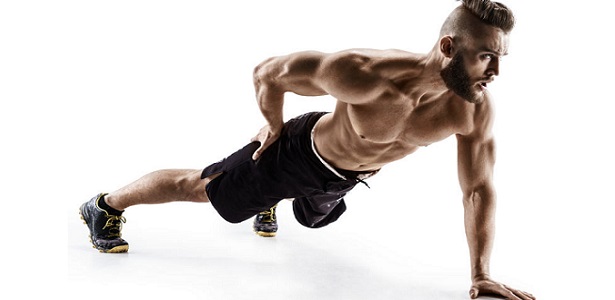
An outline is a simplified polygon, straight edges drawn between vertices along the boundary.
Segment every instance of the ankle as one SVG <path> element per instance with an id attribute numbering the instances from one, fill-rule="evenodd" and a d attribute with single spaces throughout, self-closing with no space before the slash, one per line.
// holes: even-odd
<path id="1" fill-rule="evenodd" d="M 108 213 L 112 214 L 113 215 L 120 215 L 123 213 L 124 209 L 119 209 L 121 208 L 117 205 L 112 202 L 114 201 L 110 201 L 110 197 L 109 195 L 105 195 L 99 200 L 98 205 L 101 208 L 108 211 Z"/>

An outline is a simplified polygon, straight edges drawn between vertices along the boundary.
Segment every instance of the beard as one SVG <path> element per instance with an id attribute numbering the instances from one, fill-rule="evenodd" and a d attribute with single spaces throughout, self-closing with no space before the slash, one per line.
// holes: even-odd
<path id="1" fill-rule="evenodd" d="M 474 104 L 481 103 L 484 99 L 483 94 L 476 91 L 468 73 L 465 68 L 463 58 L 460 52 L 457 52 L 450 62 L 440 73 L 440 74 L 446 85 L 446 87 L 465 100 Z"/>

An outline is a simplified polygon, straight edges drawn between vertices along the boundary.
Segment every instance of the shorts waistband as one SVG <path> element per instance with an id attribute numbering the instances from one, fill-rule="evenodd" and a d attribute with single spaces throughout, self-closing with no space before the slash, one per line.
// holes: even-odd
<path id="1" fill-rule="evenodd" d="M 347 179 L 344 175 L 340 174 L 337 170 L 323 159 L 317 151 L 315 147 L 314 138 L 314 134 L 315 126 L 314 126 L 311 131 L 310 140 L 311 146 L 314 153 L 321 163 L 334 174 L 340 178 L 344 180 L 348 180 Z"/>
<path id="2" fill-rule="evenodd" d="M 368 178 L 376 174 L 380 170 L 370 171 L 360 171 L 340 170 L 332 166 L 324 160 L 318 152 L 315 146 L 314 137 L 315 125 L 311 131 L 310 140 L 311 146 L 313 151 L 315 155 L 324 166 L 334 174 L 340 178 L 344 180 L 349 180 L 346 176 L 340 173 L 350 174 L 347 176 L 351 176 L 355 178 L 353 179 L 363 180 Z"/>

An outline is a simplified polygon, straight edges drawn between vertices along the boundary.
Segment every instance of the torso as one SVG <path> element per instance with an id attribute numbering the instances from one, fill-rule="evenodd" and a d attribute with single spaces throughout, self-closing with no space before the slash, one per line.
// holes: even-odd
<path id="1" fill-rule="evenodd" d="M 401 86 L 393 83 L 393 78 L 380 78 L 383 82 L 370 82 L 371 86 L 369 95 L 361 94 L 361 90 L 351 87 L 339 89 L 340 83 L 336 83 L 336 90 L 330 93 L 339 100 L 333 113 L 323 116 L 315 127 L 315 145 L 320 155 L 331 164 L 337 168 L 360 171 L 377 170 L 386 164 L 404 157 L 414 152 L 419 148 L 444 139 L 454 134 L 463 134 L 472 130 L 474 112 L 476 105 L 468 103 L 450 92 L 445 91 L 430 95 L 422 90 L 423 94 L 418 94 L 420 88 L 412 88 L 412 81 L 405 81 Z M 348 101 L 345 97 L 358 96 L 369 97 L 359 102 Z M 379 90 L 373 86 L 384 87 Z"/>

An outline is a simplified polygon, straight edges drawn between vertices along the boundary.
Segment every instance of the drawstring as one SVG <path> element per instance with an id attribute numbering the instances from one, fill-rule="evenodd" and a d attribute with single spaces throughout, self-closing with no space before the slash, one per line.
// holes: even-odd
<path id="1" fill-rule="evenodd" d="M 365 185 L 366 187 L 371 189 L 371 187 L 363 180 L 359 178 L 356 178 L 356 181 L 361 183 Z"/>

